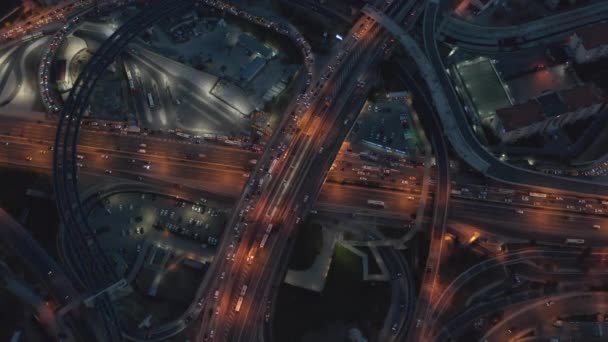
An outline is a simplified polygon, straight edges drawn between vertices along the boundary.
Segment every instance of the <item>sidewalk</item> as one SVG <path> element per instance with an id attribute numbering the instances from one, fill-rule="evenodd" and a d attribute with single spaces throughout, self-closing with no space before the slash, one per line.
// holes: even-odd
<path id="1" fill-rule="evenodd" d="M 323 238 L 323 246 L 309 270 L 301 271 L 288 270 L 287 274 L 284 281 L 288 284 L 306 289 L 317 292 L 321 292 L 325 285 L 325 281 L 333 258 L 333 254 L 336 242 L 339 237 L 339 233 L 331 231 L 324 227 L 322 228 Z"/>

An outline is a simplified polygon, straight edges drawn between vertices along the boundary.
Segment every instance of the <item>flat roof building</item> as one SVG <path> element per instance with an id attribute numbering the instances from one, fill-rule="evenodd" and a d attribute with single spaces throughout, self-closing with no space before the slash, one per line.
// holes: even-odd
<path id="1" fill-rule="evenodd" d="M 565 125 L 594 115 L 604 109 L 605 100 L 601 92 L 597 87 L 590 85 L 584 85 L 555 92 L 549 92 L 529 101 L 496 110 L 497 120 L 493 121 L 493 128 L 503 143 L 510 143 L 537 133 L 542 133 L 559 128 Z"/>
<path id="2" fill-rule="evenodd" d="M 266 59 L 270 59 L 273 55 L 272 49 L 267 47 L 263 44 L 259 42 L 256 38 L 250 35 L 245 33 L 241 33 L 238 39 L 238 43 L 246 49 L 253 54 L 257 54 L 258 56 Z"/>
<path id="3" fill-rule="evenodd" d="M 254 59 L 248 62 L 248 63 L 241 67 L 240 75 L 240 79 L 246 82 L 250 81 L 263 69 L 266 64 L 266 60 L 260 57 L 255 57 Z"/>

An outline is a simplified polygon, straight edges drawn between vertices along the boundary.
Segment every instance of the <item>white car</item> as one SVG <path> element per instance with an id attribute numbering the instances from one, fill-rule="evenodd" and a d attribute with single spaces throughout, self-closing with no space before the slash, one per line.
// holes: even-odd
<path id="1" fill-rule="evenodd" d="M 143 167 L 144 169 L 149 170 L 150 170 L 150 164 L 144 164 Z"/>

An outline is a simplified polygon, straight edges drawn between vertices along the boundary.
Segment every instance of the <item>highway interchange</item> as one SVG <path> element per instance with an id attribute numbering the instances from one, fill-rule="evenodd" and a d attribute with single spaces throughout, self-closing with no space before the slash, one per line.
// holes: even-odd
<path id="1" fill-rule="evenodd" d="M 409 222 L 420 198 L 421 168 L 402 167 L 373 188 L 355 180 L 369 162 L 340 150 L 371 88 L 379 81 L 372 69 L 387 57 L 384 50 L 392 34 L 408 35 L 420 17 L 424 52 L 436 75 L 412 74 L 409 67 L 400 68 L 401 81 L 410 87 L 426 114 L 420 119 L 435 152 L 431 192 L 432 205 L 426 208 L 424 218 L 430 245 L 417 277 L 403 254 L 388 246 L 379 250 L 392 276 L 392 304 L 380 334 L 382 340 L 432 341 L 453 339 L 476 320 L 496 307 L 540 299 L 525 310 L 548 301 L 541 292 L 519 292 L 445 317 L 451 299 L 474 277 L 492 267 L 579 255 L 581 251 L 553 250 L 568 238 L 585 239 L 587 246 L 602 247 L 607 243 L 600 227 L 608 227 L 608 196 L 604 185 L 537 173 L 507 165 L 485 150 L 472 132 L 444 66 L 437 45 L 437 32 L 445 41 L 472 50 L 501 50 L 515 32 L 524 37 L 531 27 L 540 26 L 543 33 L 531 43 L 515 42 L 508 49 L 520 49 L 563 36 L 566 31 L 604 18 L 602 4 L 581 8 L 575 14 L 557 16 L 522 27 L 496 30 L 462 29 L 467 24 L 454 18 L 439 20 L 442 4 L 438 1 L 377 1 L 369 11 L 373 16 L 361 15 L 324 65 L 307 65 L 309 81 L 300 78 L 295 85 L 299 96 L 292 99 L 262 154 L 209 141 L 195 142 L 168 134 L 136 135 L 120 133 L 120 129 L 86 121 L 82 116 L 98 76 L 136 35 L 168 13 L 183 11 L 194 5 L 194 0 L 150 5 L 140 16 L 122 26 L 105 41 L 79 77 L 60 114 L 58 128 L 53 120 L 33 121 L 0 118 L 0 163 L 54 175 L 56 196 L 67 233 L 63 253 L 73 262 L 68 277 L 39 250 L 29 248 L 29 255 L 21 255 L 47 284 L 57 304 L 71 306 L 82 290 L 86 296 L 95 294 L 96 313 L 103 323 L 107 340 L 122 340 L 120 326 L 106 287 L 120 283 L 91 233 L 82 206 L 77 174 L 82 174 L 151 185 L 168 193 L 192 194 L 201 192 L 218 195 L 232 201 L 232 212 L 213 261 L 187 313 L 196 314 L 196 340 L 241 341 L 272 338 L 267 319 L 286 268 L 298 223 L 314 213 L 360 215 Z M 506 242 L 543 241 L 548 247 L 510 251 L 472 266 L 445 287 L 441 272 L 446 260 L 445 241 L 461 225 L 481 236 L 503 236 Z M 9 217 L 2 217 L 5 241 L 19 242 L 23 246 L 36 246 Z M 484 176 L 452 174 L 450 148 Z M 163 338 L 186 329 L 183 319 L 161 331 L 132 339 Z M 209 0 L 204 4 L 246 18 L 253 18 L 244 11 L 222 2 Z M 468 42 L 470 30 L 492 33 L 491 43 Z M 306 45 L 288 28 L 264 23 L 301 44 Z M 365 200 L 371 198 L 385 202 L 384 209 L 371 209 Z M 486 333 L 488 339 L 504 340 L 496 326 Z M 22 58 L 24 47 L 12 48 L 11 61 Z M 426 86 L 437 81 L 442 89 L 428 91 Z M 573 295 L 564 293 L 553 300 L 572 300 Z M 130 63 L 143 65 L 140 57 L 132 55 Z M 449 107 L 449 113 L 436 106 L 443 100 Z M 605 252 L 592 252 L 591 259 L 603 258 Z M 597 296 L 592 292 L 580 292 L 577 296 Z M 354 180 L 351 185 L 331 179 Z M 163 107 L 171 107 L 171 99 L 165 99 Z M 414 277 L 421 282 L 415 292 Z M 394 23 L 402 29 L 395 33 Z M 539 191 L 544 197 L 534 198 Z M 155 73 L 149 66 L 146 72 Z"/>

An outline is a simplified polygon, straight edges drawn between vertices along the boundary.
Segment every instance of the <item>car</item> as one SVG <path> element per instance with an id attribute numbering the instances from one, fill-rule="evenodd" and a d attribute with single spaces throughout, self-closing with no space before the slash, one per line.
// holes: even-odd
<path id="1" fill-rule="evenodd" d="M 107 174 L 112 174 L 112 170 L 106 169 L 105 172 Z"/>
<path id="2" fill-rule="evenodd" d="M 102 154 L 101 157 L 103 159 L 108 159 L 109 157 L 110 156 L 106 154 Z"/>
<path id="3" fill-rule="evenodd" d="M 144 164 L 143 167 L 144 169 L 149 170 L 150 170 L 150 164 Z"/>
<path id="4" fill-rule="evenodd" d="M 596 229 L 600 229 L 602 227 L 600 225 L 596 224 L 592 226 L 594 227 L 592 228 Z"/>
<path id="5" fill-rule="evenodd" d="M 524 211 L 520 209 L 518 209 L 515 211 L 519 214 L 524 214 Z"/>
<path id="6" fill-rule="evenodd" d="M 396 332 L 398 327 L 398 323 L 394 323 L 391 328 L 392 331 L 395 332 Z"/>
<path id="7" fill-rule="evenodd" d="M 32 161 L 34 159 L 30 156 L 27 156 L 25 159 L 28 161 Z"/>
<path id="8" fill-rule="evenodd" d="M 545 303 L 548 308 L 550 306 L 556 303 L 553 301 L 548 301 Z"/>

